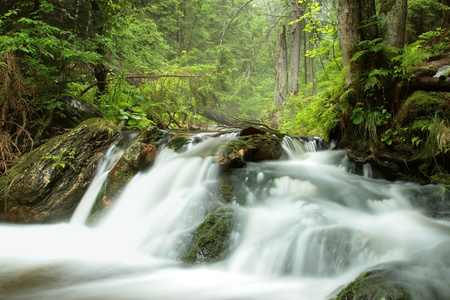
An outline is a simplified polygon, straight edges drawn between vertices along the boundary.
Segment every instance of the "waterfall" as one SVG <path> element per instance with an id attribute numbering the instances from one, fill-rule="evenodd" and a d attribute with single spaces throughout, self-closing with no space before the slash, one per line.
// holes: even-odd
<path id="1" fill-rule="evenodd" d="M 119 143 L 119 145 L 113 144 L 107 151 L 103 157 L 99 162 L 95 176 L 76 209 L 70 221 L 71 224 L 78 225 L 85 225 L 97 197 L 110 171 L 122 156 L 131 141 L 138 136 L 134 133 L 130 133 L 124 137 Z"/>
<path id="2" fill-rule="evenodd" d="M 361 273 L 375 268 L 386 270 L 398 280 L 408 280 L 408 290 L 415 299 L 441 299 L 450 293 L 447 279 L 450 274 L 450 221 L 428 218 L 423 210 L 412 204 L 421 201 L 440 201 L 440 186 L 423 186 L 402 182 L 392 182 L 349 173 L 351 164 L 342 150 L 310 151 L 300 139 L 285 138 L 283 144 L 285 154 L 281 160 L 249 163 L 246 168 L 233 170 L 228 177 L 235 189 L 235 199 L 229 204 L 222 203 L 215 192 L 221 180 L 220 170 L 212 156 L 220 146 L 237 137 L 230 135 L 211 138 L 203 137 L 177 152 L 167 147 L 162 149 L 152 168 L 134 176 L 97 227 L 91 228 L 80 226 L 84 221 L 50 225 L 0 225 L 2 244 L 0 248 L 0 295 L 6 299 L 18 300 L 49 299 L 316 299 L 331 299 L 343 287 Z M 194 231 L 204 220 L 211 208 L 225 205 L 234 211 L 235 225 L 231 232 L 229 255 L 217 263 L 198 266 L 187 266 L 178 260 L 186 249 Z M 106 167 L 97 173 L 108 172 Z"/>

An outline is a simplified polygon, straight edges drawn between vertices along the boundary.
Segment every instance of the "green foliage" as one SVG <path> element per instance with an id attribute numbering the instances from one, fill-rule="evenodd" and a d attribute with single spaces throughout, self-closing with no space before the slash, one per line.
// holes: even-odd
<path id="1" fill-rule="evenodd" d="M 431 53 L 425 48 L 421 45 L 425 42 L 422 39 L 412 44 L 406 45 L 403 50 L 402 53 L 394 57 L 393 60 L 396 64 L 394 67 L 395 76 L 400 78 L 403 80 L 408 80 L 415 76 L 414 71 L 417 65 L 425 60 L 431 56 Z"/>
<path id="2" fill-rule="evenodd" d="M 407 130 L 407 128 L 401 128 L 398 130 L 388 129 L 384 132 L 382 133 L 381 138 L 381 142 L 382 142 L 389 146 L 395 141 L 393 140 L 397 140 L 402 143 L 403 143 L 407 140 L 406 139 L 404 136 L 404 134 Z"/>
<path id="3" fill-rule="evenodd" d="M 352 120 L 353 124 L 358 125 L 358 132 L 365 138 L 369 138 L 375 141 L 379 140 L 378 139 L 378 129 L 382 126 L 387 124 L 391 117 L 391 114 L 384 107 L 366 108 L 363 106 L 358 106 L 353 109 L 350 119 Z M 362 103 L 359 105 L 363 105 Z"/>
<path id="4" fill-rule="evenodd" d="M 52 166 L 54 170 L 63 170 L 68 166 L 74 170 L 72 171 L 76 171 L 76 170 L 72 162 L 74 158 L 75 154 L 75 148 L 71 149 L 73 150 L 63 149 L 58 155 L 50 156 L 44 156 L 40 159 L 48 159 L 53 161 L 53 162 Z"/>
<path id="5" fill-rule="evenodd" d="M 164 38 L 162 33 L 158 30 L 158 26 L 155 21 L 148 17 L 152 12 L 152 7 L 146 7 L 135 11 L 127 12 L 122 18 L 124 24 L 119 28 L 113 28 L 111 32 L 111 41 L 116 45 L 120 45 L 120 47 L 115 47 L 111 48 L 112 64 L 121 68 L 131 70 L 135 73 L 147 73 L 156 70 L 162 69 L 167 62 L 167 58 L 172 51 Z"/>
<path id="6" fill-rule="evenodd" d="M 281 120 L 282 124 L 278 129 L 282 131 L 291 134 L 314 135 L 318 135 L 327 140 L 330 132 L 340 121 L 347 106 L 345 94 L 349 92 L 344 90 L 344 71 L 338 69 L 338 64 L 329 63 L 326 68 L 319 81 L 317 95 L 310 95 L 310 85 L 301 85 L 297 96 L 291 96 L 286 102 L 283 107 L 283 116 Z"/>
<path id="7" fill-rule="evenodd" d="M 444 118 L 444 119 L 436 113 L 433 117 L 423 118 L 419 119 L 412 124 L 410 131 L 419 135 L 411 137 L 411 142 L 415 147 L 419 147 L 422 143 L 424 149 L 430 153 L 434 155 L 445 154 L 450 150 L 450 129 L 448 125 L 450 123 L 448 119 Z"/>

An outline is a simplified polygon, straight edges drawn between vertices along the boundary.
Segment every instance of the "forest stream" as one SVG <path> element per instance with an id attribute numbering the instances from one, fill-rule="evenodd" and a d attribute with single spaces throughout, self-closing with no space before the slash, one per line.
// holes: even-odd
<path id="1" fill-rule="evenodd" d="M 218 147 L 236 138 L 229 134 L 186 146 L 185 151 L 176 152 L 166 147 L 161 149 L 153 166 L 134 177 L 98 224 L 91 226 L 84 225 L 87 214 L 78 212 L 70 222 L 47 225 L 0 224 L 0 298 L 12 300 L 53 299 L 260 299 L 331 299 L 360 274 L 378 272 L 396 288 L 397 299 L 403 299 L 398 294 L 410 295 L 414 299 L 445 299 L 450 293 L 450 222 L 445 219 L 432 219 L 414 204 L 419 200 L 441 201 L 442 186 L 389 181 L 371 178 L 369 170 L 363 176 L 352 174 L 352 165 L 343 150 L 319 149 L 286 136 L 283 141 L 283 156 L 278 160 L 252 162 L 231 172 L 230 178 L 234 191 L 228 204 L 222 201 L 216 191 L 221 179 L 221 170 L 211 154 Z M 203 223 L 212 207 L 218 208 L 215 216 L 231 215 L 233 220 L 225 253 L 218 262 L 193 266 L 182 261 L 196 229 Z M 103 180 L 93 180 L 91 185 L 100 185 L 79 204 L 89 211 Z M 197 251 L 195 259 L 200 260 L 202 253 Z M 97 175 L 109 170 L 104 167 Z"/>

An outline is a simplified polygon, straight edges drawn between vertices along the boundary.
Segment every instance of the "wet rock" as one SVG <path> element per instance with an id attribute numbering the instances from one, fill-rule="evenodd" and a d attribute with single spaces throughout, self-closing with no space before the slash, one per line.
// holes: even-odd
<path id="1" fill-rule="evenodd" d="M 197 264 L 217 262 L 225 258 L 228 253 L 229 247 L 229 240 L 233 225 L 233 211 L 232 207 L 222 206 L 212 210 L 212 211 L 205 219 L 200 226 L 196 229 L 192 235 L 192 239 L 187 252 L 182 256 L 181 260 L 186 263 L 193 263 Z"/>
<path id="2" fill-rule="evenodd" d="M 184 133 L 179 133 L 172 136 L 166 146 L 171 149 L 177 152 L 182 152 L 186 151 L 189 145 L 194 145 L 203 142 L 203 139 L 191 133 L 183 132 Z"/>
<path id="3" fill-rule="evenodd" d="M 94 205 L 91 216 L 89 217 L 88 224 L 92 225 L 96 223 L 100 220 L 104 213 L 122 192 L 130 180 L 139 172 L 145 171 L 150 168 L 156 159 L 158 150 L 158 146 L 165 142 L 166 136 L 164 132 L 156 128 L 150 128 L 139 134 L 137 138 L 130 142 L 123 155 L 108 174 L 106 181 Z"/>
<path id="4" fill-rule="evenodd" d="M 412 299 L 402 286 L 389 278 L 389 272 L 385 270 L 372 270 L 364 273 L 358 277 L 340 292 L 335 299 L 338 300 L 348 300 L 352 299 L 365 300 L 385 299 L 396 300 L 407 300 Z"/>
<path id="5" fill-rule="evenodd" d="M 218 150 L 215 156 L 216 162 L 225 167 L 230 167 L 234 168 L 239 167 L 244 167 L 247 162 L 253 162 L 265 160 L 275 160 L 280 158 L 283 152 L 282 149 L 282 140 L 281 138 L 271 134 L 253 134 L 255 135 L 241 136 L 235 140 L 227 143 Z"/>
<path id="6" fill-rule="evenodd" d="M 52 139 L 43 145 L 21 157 L 18 162 L 7 175 L 0 178 L 0 218 L 2 222 L 35 223 L 47 223 L 64 221 L 69 219 L 90 183 L 95 171 L 99 160 L 113 143 L 117 141 L 119 133 L 113 124 L 103 119 L 91 119 L 84 122 L 70 132 Z"/>

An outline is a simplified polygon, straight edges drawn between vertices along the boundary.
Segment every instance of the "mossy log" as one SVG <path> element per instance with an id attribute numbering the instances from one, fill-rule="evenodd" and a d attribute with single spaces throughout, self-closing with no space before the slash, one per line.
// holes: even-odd
<path id="1" fill-rule="evenodd" d="M 412 91 L 416 90 L 433 91 L 450 92 L 450 77 L 441 76 L 439 77 L 416 77 L 412 79 L 411 80 L 409 86 Z"/>

